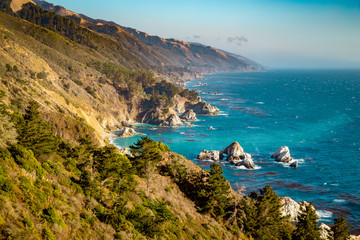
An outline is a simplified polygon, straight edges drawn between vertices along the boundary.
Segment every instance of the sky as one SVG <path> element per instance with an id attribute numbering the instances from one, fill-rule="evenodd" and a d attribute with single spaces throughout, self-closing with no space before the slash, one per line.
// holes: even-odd
<path id="1" fill-rule="evenodd" d="M 113 21 L 123 26 L 134 28 L 152 35 L 156 35 L 166 38 L 174 38 L 191 42 L 198 42 L 247 57 L 265 66 L 272 68 L 360 68 L 360 0 L 219 0 L 134 0 L 130 1 L 120 0 L 47 0 L 56 5 L 60 5 L 72 11 L 85 14 L 90 17 Z"/>

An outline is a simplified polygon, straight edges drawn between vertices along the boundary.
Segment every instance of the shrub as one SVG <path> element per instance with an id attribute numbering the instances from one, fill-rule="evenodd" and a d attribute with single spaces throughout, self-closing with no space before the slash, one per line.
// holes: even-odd
<path id="1" fill-rule="evenodd" d="M 40 72 L 36 74 L 36 76 L 39 80 L 40 79 L 46 80 L 47 78 L 47 73 L 45 72 Z"/>
<path id="2" fill-rule="evenodd" d="M 15 161 L 18 165 L 26 170 L 26 171 L 31 172 L 35 171 L 38 177 L 42 178 L 45 174 L 45 172 L 43 168 L 42 168 L 40 164 L 34 156 L 33 152 L 20 145 L 15 145 L 10 148 L 11 152 Z"/>
<path id="3" fill-rule="evenodd" d="M 44 239 L 49 240 L 55 240 L 55 236 L 54 234 L 49 228 L 45 227 L 43 230 L 43 235 Z"/>
<path id="4" fill-rule="evenodd" d="M 63 228 L 67 227 L 66 226 L 62 219 L 57 212 L 51 205 L 49 208 L 43 209 L 43 212 L 41 216 L 45 219 L 51 224 L 58 224 Z"/>

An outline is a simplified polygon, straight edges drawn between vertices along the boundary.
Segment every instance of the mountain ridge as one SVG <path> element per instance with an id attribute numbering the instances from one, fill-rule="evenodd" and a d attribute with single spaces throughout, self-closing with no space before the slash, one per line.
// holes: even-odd
<path id="1" fill-rule="evenodd" d="M 108 25 L 114 25 L 119 27 L 139 40 L 147 46 L 156 52 L 157 56 L 161 55 L 163 59 L 167 60 L 166 62 L 174 66 L 184 68 L 200 74 L 207 74 L 223 72 L 261 71 L 263 70 L 261 65 L 241 56 L 230 55 L 224 51 L 209 46 L 205 46 L 189 43 L 185 41 L 172 38 L 167 39 L 140 31 L 129 27 L 125 27 L 113 22 L 99 19 L 93 19 L 82 14 L 78 14 L 67 10 L 63 7 L 54 5 L 48 2 L 36 0 L 35 3 L 46 10 L 55 12 L 60 15 L 67 17 L 73 18 L 74 16 L 80 19 L 79 23 L 83 26 L 98 32 L 106 32 L 102 29 L 110 26 Z"/>

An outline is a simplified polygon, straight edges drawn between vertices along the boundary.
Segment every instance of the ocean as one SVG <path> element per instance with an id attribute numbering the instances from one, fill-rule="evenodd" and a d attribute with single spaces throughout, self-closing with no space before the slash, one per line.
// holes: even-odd
<path id="1" fill-rule="evenodd" d="M 217 116 L 198 116 L 198 120 L 193 127 L 176 127 L 164 128 L 142 124 L 137 125 L 137 130 L 157 140 L 168 144 L 172 150 L 187 157 L 203 168 L 209 169 L 211 162 L 196 160 L 197 154 L 203 150 L 219 150 L 228 146 L 234 141 L 238 141 L 245 151 L 251 154 L 256 166 L 256 170 L 247 170 L 241 167 L 237 167 L 221 161 L 225 176 L 235 188 L 236 184 L 245 187 L 246 194 L 269 185 L 281 196 L 288 196 L 297 201 L 312 201 L 318 210 L 321 222 L 330 224 L 337 215 L 345 216 L 352 227 L 352 233 L 360 234 L 360 70 L 274 70 L 260 73 L 233 73 L 209 75 L 202 79 L 197 79 L 187 83 L 187 88 L 197 91 L 202 99 L 219 108 L 221 113 Z M 269 157 L 281 146 L 289 146 L 292 157 L 300 162 L 298 169 L 290 168 L 288 164 L 278 163 Z M 120 147 L 125 147 L 135 142 L 140 136 L 113 139 L 114 144 Z M 208 130 L 211 125 L 215 130 Z"/>

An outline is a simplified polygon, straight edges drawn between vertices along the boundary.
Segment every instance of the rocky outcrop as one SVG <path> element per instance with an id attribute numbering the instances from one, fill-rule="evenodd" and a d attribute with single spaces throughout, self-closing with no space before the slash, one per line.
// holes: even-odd
<path id="1" fill-rule="evenodd" d="M 198 154 L 197 159 L 202 160 L 211 160 L 218 161 L 220 159 L 219 156 L 219 151 L 210 151 L 204 150 Z"/>
<path id="2" fill-rule="evenodd" d="M 320 239 L 323 240 L 332 240 L 333 238 L 333 232 L 329 226 L 323 223 L 321 223 L 321 225 L 319 227 Z"/>
<path id="3" fill-rule="evenodd" d="M 243 149 L 238 142 L 234 142 L 227 147 L 221 150 L 220 151 L 220 159 L 221 161 L 224 157 L 224 155 L 227 155 L 226 161 L 237 160 L 241 160 L 245 159 L 245 154 L 243 150 Z"/>
<path id="4" fill-rule="evenodd" d="M 196 117 L 196 113 L 191 109 L 186 110 L 181 116 L 180 114 L 180 118 L 186 121 L 197 121 L 198 119 Z"/>
<path id="5" fill-rule="evenodd" d="M 162 109 L 157 109 L 145 113 L 141 120 L 141 122 L 157 125 L 162 126 L 181 126 L 184 124 L 183 123 L 179 117 L 175 112 L 176 111 L 171 110 L 166 114 L 165 114 L 160 110 Z"/>
<path id="6" fill-rule="evenodd" d="M 282 216 L 289 216 L 289 220 L 294 223 L 295 222 L 297 221 L 298 216 L 300 213 L 300 208 L 301 208 L 300 204 L 296 202 L 292 199 L 289 197 L 285 197 L 281 198 L 281 203 L 283 207 L 282 206 L 281 212 Z"/>
<path id="7" fill-rule="evenodd" d="M 235 165 L 238 166 L 243 166 L 247 168 L 248 169 L 255 169 L 255 164 L 254 164 L 250 154 L 246 153 L 245 154 L 245 158 L 242 160 L 233 160 L 229 162 L 236 162 Z"/>
<path id="8" fill-rule="evenodd" d="M 275 152 L 271 155 L 271 158 L 276 158 L 274 159 L 278 162 L 283 162 L 287 163 L 291 161 L 292 159 L 290 155 L 290 151 L 288 147 L 286 146 L 282 146 Z"/>
<path id="9" fill-rule="evenodd" d="M 213 106 L 212 106 L 204 101 L 201 101 L 195 104 L 187 104 L 187 109 L 191 109 L 197 114 L 211 115 L 215 115 L 219 114 L 219 110 L 217 107 Z"/>
<path id="10" fill-rule="evenodd" d="M 183 126 L 183 123 L 177 114 L 171 114 L 167 119 L 160 124 L 160 126 Z"/>
<path id="11" fill-rule="evenodd" d="M 214 130 L 214 127 L 211 126 L 207 129 L 210 130 Z"/>
<path id="12" fill-rule="evenodd" d="M 130 137 L 140 134 L 136 132 L 133 128 L 126 127 L 120 130 L 121 131 L 116 132 L 116 136 L 117 135 L 120 137 Z"/>
<path id="13" fill-rule="evenodd" d="M 237 166 L 243 166 L 247 168 L 248 169 L 255 169 L 255 165 L 252 159 L 250 154 L 244 152 L 243 149 L 238 142 L 233 142 L 233 143 L 224 149 L 223 149 L 219 151 L 210 151 L 204 150 L 198 154 L 198 155 L 197 159 L 202 160 L 215 160 L 213 161 L 223 160 L 225 154 L 227 156 L 226 160 L 230 163 Z"/>
<path id="14" fill-rule="evenodd" d="M 295 161 L 291 163 L 290 166 L 290 167 L 294 168 L 298 168 L 298 161 Z"/>

